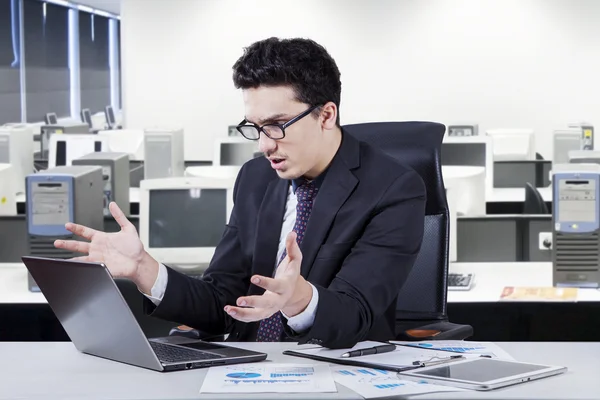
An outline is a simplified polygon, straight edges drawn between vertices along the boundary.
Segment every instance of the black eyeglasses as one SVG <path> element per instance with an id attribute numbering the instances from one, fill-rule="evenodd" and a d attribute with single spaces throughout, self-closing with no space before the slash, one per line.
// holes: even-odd
<path id="1" fill-rule="evenodd" d="M 296 122 L 308 115 L 314 110 L 321 106 L 314 106 L 312 107 L 282 124 L 268 124 L 261 126 L 250 123 L 244 119 L 236 128 L 247 140 L 258 140 L 260 136 L 260 132 L 262 132 L 268 137 L 274 140 L 279 140 L 285 138 L 285 129 Z"/>

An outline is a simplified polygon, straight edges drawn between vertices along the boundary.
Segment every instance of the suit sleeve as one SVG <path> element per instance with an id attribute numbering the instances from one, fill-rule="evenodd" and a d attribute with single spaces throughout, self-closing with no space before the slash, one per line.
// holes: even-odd
<path id="1" fill-rule="evenodd" d="M 344 261 L 340 270 L 327 288 L 316 284 L 319 295 L 319 302 L 312 328 L 303 334 L 294 336 L 301 343 L 317 343 L 330 348 L 342 348 L 351 347 L 358 342 L 366 339 L 375 319 L 383 314 L 397 297 L 399 290 L 405 282 L 419 252 L 423 236 L 426 194 L 422 179 L 415 171 L 409 171 L 398 177 L 387 189 L 374 209 L 362 235 L 358 240 Z"/>
<path id="2" fill-rule="evenodd" d="M 248 291 L 250 275 L 249 260 L 242 252 L 238 231 L 235 202 L 238 192 L 238 185 L 244 173 L 243 167 L 237 178 L 234 188 L 234 205 L 231 216 L 209 266 L 201 279 L 193 278 L 167 267 L 168 277 L 164 295 L 159 305 L 155 306 L 150 299 L 144 297 L 144 306 L 147 313 L 153 316 L 189 326 L 210 334 L 218 334 L 227 333 L 232 325 L 233 319 L 225 313 L 224 308 L 226 304 L 235 304 L 237 298 L 244 295 Z"/>

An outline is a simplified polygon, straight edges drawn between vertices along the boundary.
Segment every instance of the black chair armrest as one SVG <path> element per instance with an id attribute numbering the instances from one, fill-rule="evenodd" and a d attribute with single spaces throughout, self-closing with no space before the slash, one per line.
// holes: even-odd
<path id="1" fill-rule="evenodd" d="M 436 340 L 463 340 L 473 336 L 473 328 L 469 325 L 456 324 L 446 321 L 439 321 L 421 326 L 417 326 L 397 333 L 396 340 L 403 341 Z"/>

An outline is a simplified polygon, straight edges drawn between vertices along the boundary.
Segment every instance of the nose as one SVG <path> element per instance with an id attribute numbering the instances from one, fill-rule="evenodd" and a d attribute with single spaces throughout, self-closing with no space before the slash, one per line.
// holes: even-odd
<path id="1" fill-rule="evenodd" d="M 266 154 L 271 153 L 276 149 L 277 145 L 276 141 L 270 138 L 263 133 L 265 132 L 261 132 L 259 138 L 258 142 L 259 151 Z"/>

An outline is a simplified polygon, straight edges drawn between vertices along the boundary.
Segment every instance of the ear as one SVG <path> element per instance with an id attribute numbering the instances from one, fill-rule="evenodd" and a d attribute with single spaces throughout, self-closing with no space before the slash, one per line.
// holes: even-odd
<path id="1" fill-rule="evenodd" d="M 325 130 L 330 130 L 334 129 L 336 125 L 337 115 L 338 110 L 336 105 L 332 102 L 327 102 L 322 108 L 321 112 L 322 124 L 322 128 Z"/>

